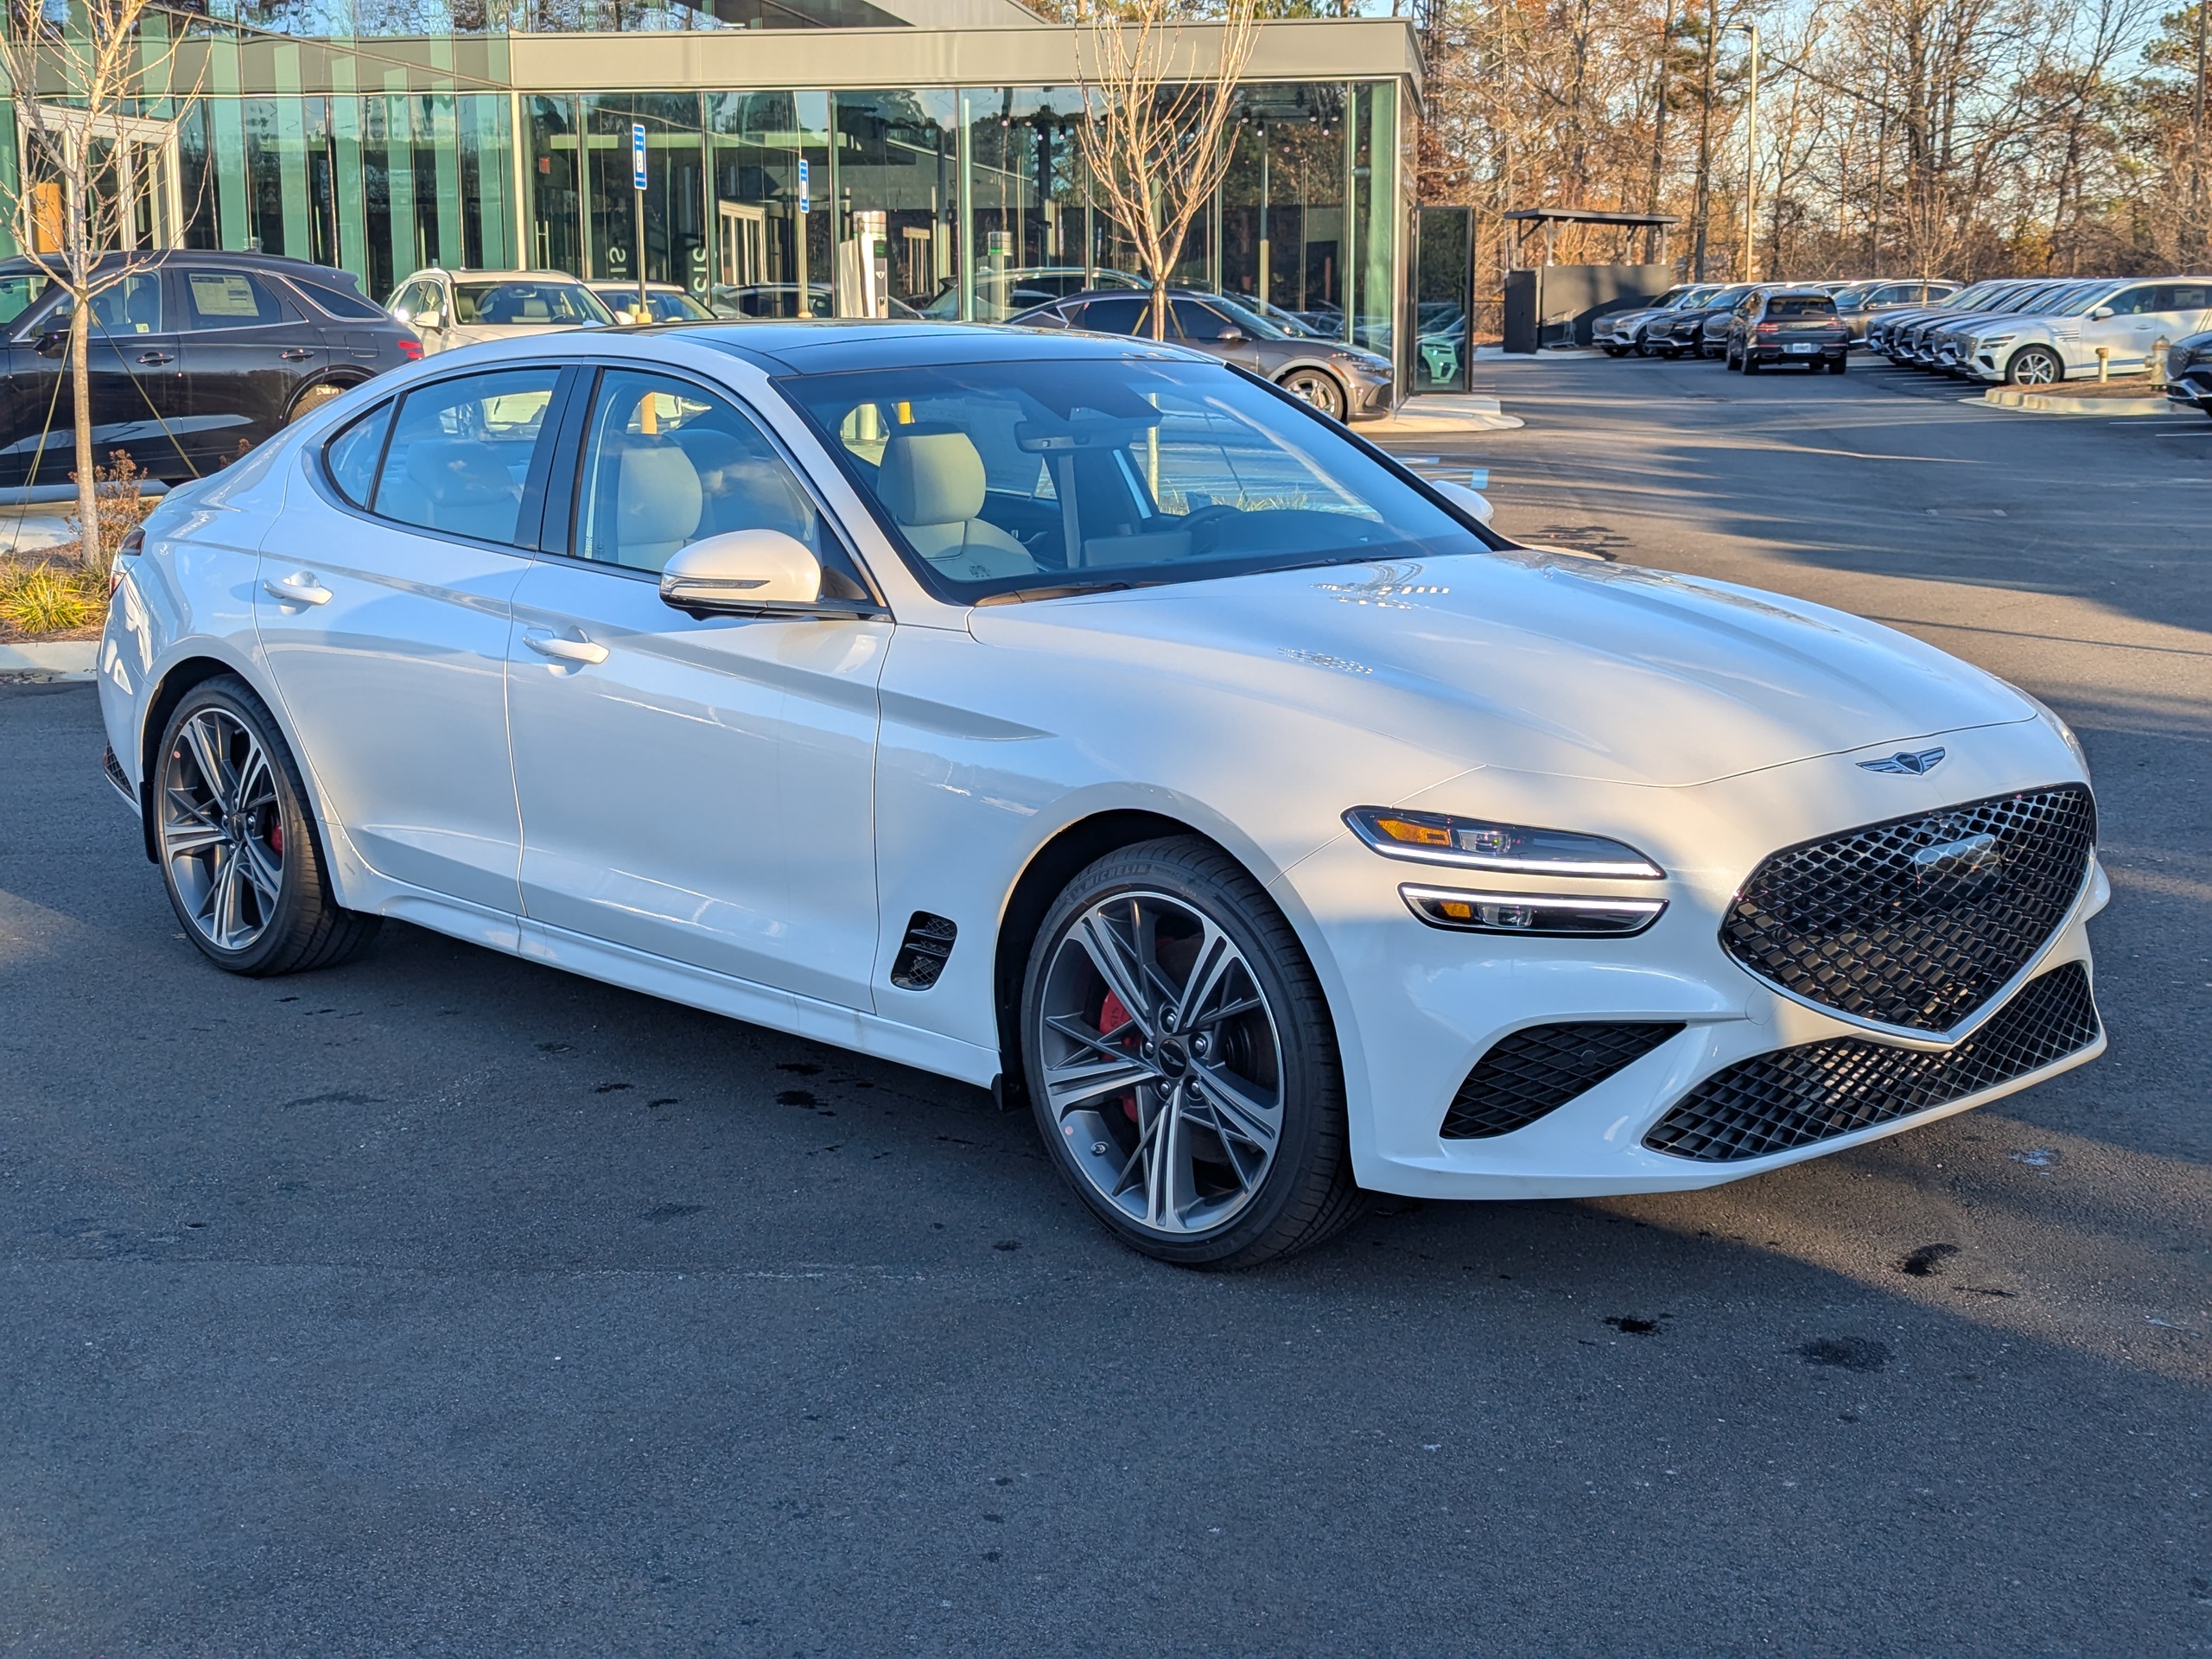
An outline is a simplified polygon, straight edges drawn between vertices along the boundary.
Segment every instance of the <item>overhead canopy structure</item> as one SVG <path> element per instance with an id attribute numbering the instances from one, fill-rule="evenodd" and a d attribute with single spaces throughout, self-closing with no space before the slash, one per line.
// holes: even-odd
<path id="1" fill-rule="evenodd" d="M 1593 225 L 1645 230 L 1652 240 L 1651 258 L 1656 262 L 1665 262 L 1668 231 L 1681 221 L 1675 216 L 1564 207 L 1542 207 L 1510 210 L 1501 215 L 1504 220 L 1516 223 L 1517 230 L 1514 264 L 1523 268 L 1529 263 L 1521 255 L 1530 228 L 1541 226 L 1543 234 L 1543 265 L 1550 266 L 1556 226 L 1560 223 Z"/>

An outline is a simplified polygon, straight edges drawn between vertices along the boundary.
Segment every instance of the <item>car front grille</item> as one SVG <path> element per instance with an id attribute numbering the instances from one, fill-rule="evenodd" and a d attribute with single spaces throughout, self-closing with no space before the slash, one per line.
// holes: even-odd
<path id="1" fill-rule="evenodd" d="M 1919 1032 L 1944 1033 L 1974 1014 L 2026 967 L 2062 925 L 2085 881 L 2094 841 L 2094 803 L 2085 786 L 2069 785 L 1985 799 L 1875 824 L 1779 852 L 1763 861 L 1745 883 L 1724 919 L 1720 938 L 1726 951 L 1755 976 L 1794 997 L 1870 1021 Z"/>
<path id="2" fill-rule="evenodd" d="M 1643 1138 L 1651 1151 L 1701 1162 L 1733 1162 L 1768 1156 L 1928 1111 L 2039 1071 L 2095 1043 L 2101 1030 L 2085 967 L 2076 961 L 2033 980 L 1985 1026 L 1949 1050 L 1928 1052 L 1854 1037 L 1831 1039 L 1761 1055 L 1726 1068 L 1685 1096 Z"/>
<path id="3" fill-rule="evenodd" d="M 1508 1134 L 1538 1120 L 1655 1049 L 1684 1028 L 1681 1023 L 1607 1023 L 1581 1022 L 1528 1027 L 1508 1035 L 1486 1052 L 1468 1075 L 1449 1108 L 1440 1133 L 1446 1140 L 1488 1138 Z"/>

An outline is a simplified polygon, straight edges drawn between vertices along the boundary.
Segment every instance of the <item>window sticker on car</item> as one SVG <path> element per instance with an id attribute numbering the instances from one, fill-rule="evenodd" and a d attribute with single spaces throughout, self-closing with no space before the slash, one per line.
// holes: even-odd
<path id="1" fill-rule="evenodd" d="M 194 272 L 188 276 L 194 308 L 202 315 L 257 318 L 261 310 L 251 281 L 243 275 Z"/>

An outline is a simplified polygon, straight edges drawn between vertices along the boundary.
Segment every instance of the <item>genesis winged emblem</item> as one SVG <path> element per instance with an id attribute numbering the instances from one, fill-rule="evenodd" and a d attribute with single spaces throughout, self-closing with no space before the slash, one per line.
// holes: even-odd
<path id="1" fill-rule="evenodd" d="M 1887 774 L 1923 774 L 1934 769 L 1945 757 L 1947 750 L 1939 747 L 1916 752 L 1897 752 L 1888 756 L 1856 763 L 1863 769 Z"/>

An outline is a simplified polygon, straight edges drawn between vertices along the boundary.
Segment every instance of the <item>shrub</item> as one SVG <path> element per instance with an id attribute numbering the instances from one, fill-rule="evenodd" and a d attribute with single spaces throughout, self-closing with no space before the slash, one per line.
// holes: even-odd
<path id="1" fill-rule="evenodd" d="M 56 562 L 49 559 L 33 563 L 0 563 L 0 620 L 18 633 L 34 636 L 71 632 L 97 625 L 105 614 L 108 596 L 106 573 L 91 570 L 72 561 Z"/>

